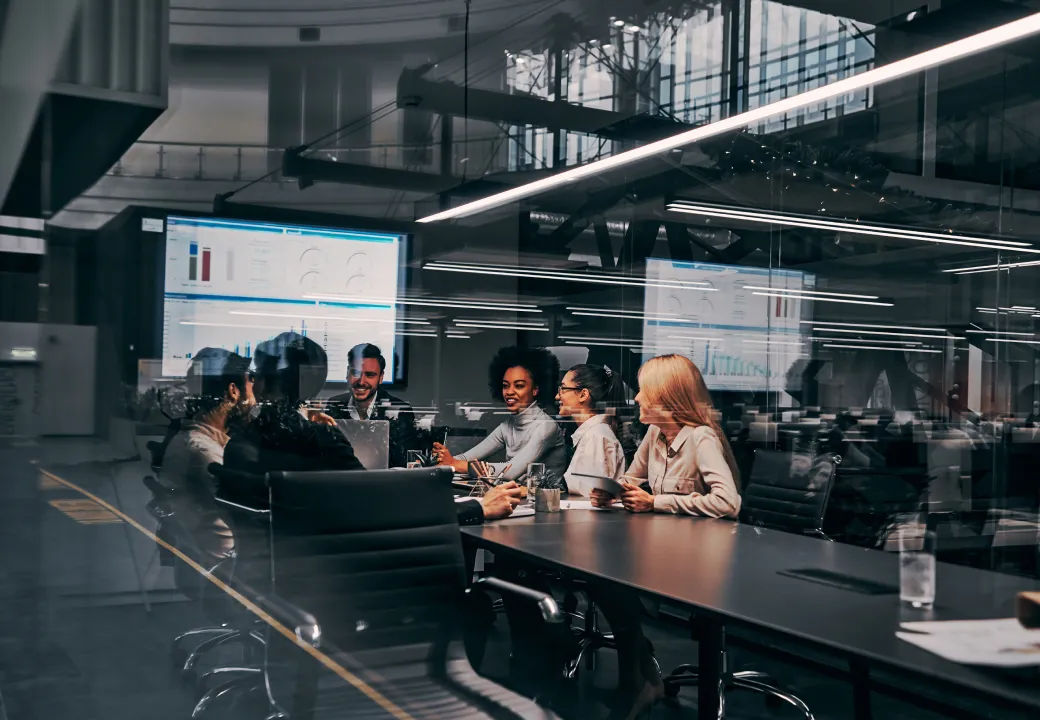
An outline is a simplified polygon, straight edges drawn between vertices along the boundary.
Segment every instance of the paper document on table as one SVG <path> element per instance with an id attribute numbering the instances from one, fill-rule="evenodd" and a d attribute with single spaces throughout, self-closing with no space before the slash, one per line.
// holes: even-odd
<path id="1" fill-rule="evenodd" d="M 528 517 L 535 514 L 535 508 L 528 506 L 524 506 L 520 507 L 516 507 L 511 514 L 501 519 L 508 519 L 524 517 Z"/>
<path id="2" fill-rule="evenodd" d="M 1029 630 L 1023 627 L 1016 618 L 994 620 L 930 622 L 913 622 L 901 623 L 902 632 L 896 631 L 897 637 L 946 659 L 957 663 L 1008 668 L 1040 666 L 1040 630 Z"/>
<path id="3" fill-rule="evenodd" d="M 601 511 L 610 510 L 610 507 L 604 508 L 594 507 L 589 499 L 577 499 L 573 500 L 561 500 L 561 510 L 594 510 Z"/>

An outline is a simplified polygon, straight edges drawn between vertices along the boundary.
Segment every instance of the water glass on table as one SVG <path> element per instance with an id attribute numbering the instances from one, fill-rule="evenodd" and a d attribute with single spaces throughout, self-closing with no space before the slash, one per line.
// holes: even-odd
<path id="1" fill-rule="evenodd" d="M 531 507 L 535 506 L 537 491 L 541 484 L 546 472 L 546 467 L 544 463 L 531 463 L 528 467 L 526 476 L 527 486 L 527 505 Z"/>
<path id="2" fill-rule="evenodd" d="M 934 604 L 936 592 L 936 533 L 919 526 L 905 526 L 898 529 L 898 541 L 900 561 L 900 600 L 914 608 L 929 609 Z"/>
<path id="3" fill-rule="evenodd" d="M 407 457 L 406 468 L 410 469 L 415 468 L 421 468 L 425 466 L 426 462 L 426 453 L 421 450 L 407 450 Z"/>

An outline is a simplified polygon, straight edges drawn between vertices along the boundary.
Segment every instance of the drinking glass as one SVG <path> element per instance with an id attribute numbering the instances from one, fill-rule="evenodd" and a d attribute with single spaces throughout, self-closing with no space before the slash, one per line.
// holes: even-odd
<path id="1" fill-rule="evenodd" d="M 420 468 L 424 466 L 425 454 L 422 450 L 407 450 L 407 458 L 406 467 L 409 469 L 416 468 Z"/>
<path id="2" fill-rule="evenodd" d="M 527 505 L 531 507 L 535 507 L 535 496 L 544 478 L 546 471 L 545 463 L 532 463 L 528 466 L 526 479 L 527 481 Z"/>
<path id="3" fill-rule="evenodd" d="M 905 526 L 898 529 L 898 537 L 900 560 L 900 600 L 915 608 L 928 609 L 934 604 L 936 592 L 936 533 L 919 526 Z"/>

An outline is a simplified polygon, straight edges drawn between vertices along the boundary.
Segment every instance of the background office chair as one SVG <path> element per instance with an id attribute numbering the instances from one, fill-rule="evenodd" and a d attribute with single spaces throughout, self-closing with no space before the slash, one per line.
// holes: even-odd
<path id="1" fill-rule="evenodd" d="M 412 718 L 437 717 L 553 718 L 551 713 L 530 700 L 476 675 L 461 649 L 466 570 L 447 467 L 395 471 L 276 473 L 270 475 L 272 563 L 275 599 L 284 608 L 275 615 L 296 631 L 297 636 L 358 676 L 393 703 L 406 706 Z M 372 705 L 368 697 L 331 676 L 297 649 L 273 641 L 268 647 L 268 676 L 279 714 L 298 720 L 359 717 Z M 551 596 L 489 577 L 475 583 L 476 592 L 485 587 L 523 597 L 537 604 L 546 622 L 559 623 L 563 618 Z M 286 692 L 280 680 L 291 667 L 296 680 Z"/>
<path id="2" fill-rule="evenodd" d="M 829 539 L 823 532 L 823 521 L 840 456 L 822 455 L 814 457 L 808 454 L 759 449 L 755 453 L 751 474 L 743 491 L 741 519 L 744 523 Z M 727 671 L 727 657 L 724 649 L 721 664 L 724 670 L 722 685 L 720 689 L 720 714 L 724 707 L 726 690 L 750 690 L 764 695 L 770 707 L 784 702 L 802 713 L 806 720 L 813 720 L 813 713 L 800 698 L 780 688 L 775 680 L 766 673 L 750 670 L 731 672 Z M 683 686 L 696 686 L 699 681 L 699 671 L 696 665 L 681 665 L 664 679 L 666 696 L 675 697 Z"/>

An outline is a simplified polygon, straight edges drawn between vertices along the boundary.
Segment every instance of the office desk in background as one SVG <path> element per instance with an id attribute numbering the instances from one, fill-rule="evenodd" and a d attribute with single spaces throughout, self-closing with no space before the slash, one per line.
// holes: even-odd
<path id="1" fill-rule="evenodd" d="M 1028 679 L 951 663 L 900 640 L 894 635 L 900 622 L 918 620 L 987 619 L 1013 616 L 1016 592 L 1040 588 L 1040 583 L 1017 577 L 941 563 L 937 573 L 937 602 L 933 612 L 917 611 L 902 606 L 895 594 L 868 594 L 778 574 L 793 569 L 825 570 L 871 582 L 898 586 L 898 555 L 744 525 L 730 521 L 625 512 L 573 510 L 462 528 L 464 543 L 576 575 L 627 585 L 662 602 L 688 610 L 695 617 L 701 670 L 698 703 L 700 718 L 718 717 L 717 686 L 724 627 L 739 628 L 767 637 L 769 645 L 788 643 L 848 664 L 849 671 L 839 673 L 852 682 L 856 720 L 870 718 L 870 689 L 941 710 L 950 718 L 957 714 L 958 697 L 992 708 L 993 717 L 1008 717 L 1007 713 L 1040 713 L 1040 671 Z"/>

